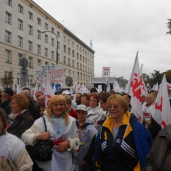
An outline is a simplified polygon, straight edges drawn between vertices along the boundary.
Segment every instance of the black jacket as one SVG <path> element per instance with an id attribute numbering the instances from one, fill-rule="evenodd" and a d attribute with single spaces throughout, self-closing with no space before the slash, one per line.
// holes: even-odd
<path id="1" fill-rule="evenodd" d="M 30 113 L 30 114 L 33 118 L 35 120 L 39 118 L 40 118 L 40 111 L 38 107 L 37 102 L 35 100 L 31 99 L 30 101 L 30 105 L 29 105 L 28 109 Z"/>
<path id="2" fill-rule="evenodd" d="M 4 101 L 0 106 L 5 112 L 7 115 L 7 119 L 8 117 L 8 115 L 11 114 L 11 109 L 10 105 L 11 107 L 11 102 L 9 98 L 8 100 Z"/>

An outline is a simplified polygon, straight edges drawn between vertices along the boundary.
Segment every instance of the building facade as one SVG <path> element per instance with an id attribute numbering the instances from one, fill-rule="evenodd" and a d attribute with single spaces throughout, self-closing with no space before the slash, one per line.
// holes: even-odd
<path id="1" fill-rule="evenodd" d="M 39 6 L 31 0 L 1 0 L 0 3 L 0 70 L 0 78 L 4 76 L 4 75 L 8 75 L 11 70 L 13 71 L 13 76 L 17 82 L 16 84 L 20 84 L 21 80 L 19 61 L 22 57 L 26 57 L 28 61 L 28 85 L 32 85 L 36 80 L 36 66 L 41 65 L 56 65 L 56 54 L 58 51 L 58 63 L 64 65 L 64 69 L 65 77 L 70 76 L 72 77 L 74 82 L 77 82 L 85 85 L 90 82 L 94 76 L 94 55 L 95 51 L 88 46 L 75 35 L 66 28 L 51 16 Z M 51 32 L 42 33 L 42 30 Z M 55 33 L 58 38 L 58 43 L 56 36 L 52 33 Z M 65 83 L 64 79 L 64 86 L 66 86 Z"/>

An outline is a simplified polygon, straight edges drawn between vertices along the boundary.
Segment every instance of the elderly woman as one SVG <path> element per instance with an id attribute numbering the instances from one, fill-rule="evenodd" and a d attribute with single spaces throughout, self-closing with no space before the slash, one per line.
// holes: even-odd
<path id="1" fill-rule="evenodd" d="M 102 128 L 97 137 L 96 142 L 97 150 L 95 155 L 96 157 L 96 166 L 98 171 L 107 171 L 105 170 L 112 171 L 134 171 L 134 168 L 139 171 L 146 165 L 145 158 L 148 153 L 149 153 L 152 142 L 151 136 L 148 132 L 135 116 L 135 115 L 130 112 L 125 112 L 129 109 L 126 101 L 123 97 L 118 94 L 116 94 L 109 97 L 107 103 L 109 112 L 111 116 L 104 122 Z"/>
<path id="2" fill-rule="evenodd" d="M 32 171 L 32 167 L 33 163 L 30 157 L 25 149 L 25 144 L 19 139 L 15 136 L 11 134 L 6 132 L 5 128 L 7 124 L 6 115 L 2 108 L 0 108 L 0 167 L 2 170 L 2 163 L 6 163 L 8 164 L 7 160 L 11 160 L 12 162 L 15 166 L 16 170 L 25 171 Z"/>
<path id="3" fill-rule="evenodd" d="M 8 121 L 7 128 L 6 128 L 8 132 L 16 136 L 21 139 L 21 135 L 28 129 L 31 127 L 34 122 L 34 120 L 31 116 L 28 109 L 27 110 L 29 103 L 25 95 L 22 94 L 18 94 L 11 97 L 11 109 L 12 113 L 7 117 L 9 118 Z"/>
<path id="4" fill-rule="evenodd" d="M 67 107 L 65 98 L 61 95 L 54 95 L 50 100 L 49 104 L 44 113 L 45 113 L 44 117 L 46 122 L 48 132 L 45 132 L 44 123 L 42 117 L 37 120 L 36 120 L 32 127 L 25 132 L 22 136 L 22 140 L 28 145 L 32 145 L 32 146 L 39 140 L 46 140 L 50 139 L 54 141 L 52 159 L 53 160 L 45 162 L 35 161 L 41 169 L 42 167 L 44 171 L 71 171 L 73 166 L 72 165 L 72 151 L 74 150 L 78 150 L 80 143 L 80 141 L 77 135 L 76 130 L 76 120 L 67 113 L 66 110 Z"/>
<path id="5" fill-rule="evenodd" d="M 104 114 L 102 109 L 98 106 L 99 104 L 99 98 L 97 94 L 93 93 L 90 95 L 90 99 L 89 103 L 90 107 L 88 108 L 88 112 L 87 119 L 92 122 L 94 127 L 99 131 L 101 127 L 101 121 L 103 121 L 107 118 L 106 117 Z"/>

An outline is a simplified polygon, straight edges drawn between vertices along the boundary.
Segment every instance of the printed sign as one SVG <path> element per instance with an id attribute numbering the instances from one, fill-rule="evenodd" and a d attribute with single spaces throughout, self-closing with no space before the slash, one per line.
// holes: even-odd
<path id="1" fill-rule="evenodd" d="M 105 78 L 109 78 L 110 76 L 110 67 L 103 67 L 102 73 L 102 77 Z"/>
<path id="2" fill-rule="evenodd" d="M 50 83 L 63 84 L 64 74 L 64 72 L 63 65 L 48 65 L 50 66 L 44 65 L 46 66 L 36 66 L 36 71 L 37 83 L 42 83 L 47 82 L 47 77 Z"/>

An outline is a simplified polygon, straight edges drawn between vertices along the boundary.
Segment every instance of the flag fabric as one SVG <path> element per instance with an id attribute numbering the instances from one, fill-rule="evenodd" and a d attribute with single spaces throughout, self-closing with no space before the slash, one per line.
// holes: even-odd
<path id="1" fill-rule="evenodd" d="M 36 84 L 33 95 L 33 98 L 36 99 L 36 96 L 38 92 L 38 86 L 36 81 Z"/>
<path id="2" fill-rule="evenodd" d="M 153 85 L 153 90 L 156 91 L 158 91 L 159 86 L 158 85 L 158 81 L 155 85 L 154 87 Z"/>
<path id="3" fill-rule="evenodd" d="M 97 88 L 98 92 L 99 94 L 102 90 L 102 85 L 98 85 L 98 90 Z"/>
<path id="4" fill-rule="evenodd" d="M 54 94 L 56 91 L 56 85 L 54 83 L 53 90 Z"/>
<path id="5" fill-rule="evenodd" d="M 51 98 L 54 94 L 54 93 L 48 79 L 47 80 L 47 90 L 46 94 L 47 92 L 45 102 L 46 107 L 47 107 Z"/>
<path id="6" fill-rule="evenodd" d="M 15 80 L 14 78 L 13 85 L 13 91 L 15 91 Z"/>
<path id="7" fill-rule="evenodd" d="M 135 114 L 135 115 L 139 120 L 140 123 L 144 122 L 143 121 L 142 104 L 141 93 L 141 89 L 140 72 L 139 67 L 138 52 L 137 52 L 134 64 L 129 81 L 125 91 L 125 93 L 128 93 L 131 97 L 131 106 L 132 104 L 131 112 Z"/>
<path id="8" fill-rule="evenodd" d="M 78 84 L 77 93 L 81 93 L 81 87 L 80 83 Z"/>
<path id="9" fill-rule="evenodd" d="M 109 92 L 110 91 L 110 87 L 109 78 L 106 78 L 106 83 L 107 87 L 106 88 L 106 92 Z"/>
<path id="10" fill-rule="evenodd" d="M 118 84 L 115 84 L 115 90 L 114 88 L 115 92 L 121 92 L 121 89 Z"/>
<path id="11" fill-rule="evenodd" d="M 141 95 L 145 95 L 145 97 L 148 93 L 147 88 L 144 82 L 142 74 L 142 69 L 143 65 L 142 63 L 140 70 L 140 74 L 141 88 Z"/>
<path id="12" fill-rule="evenodd" d="M 19 84 L 18 86 L 17 84 L 17 94 L 20 94 L 21 90 L 22 91 Z"/>
<path id="13" fill-rule="evenodd" d="M 161 125 L 162 128 L 166 127 L 166 125 L 171 124 L 171 112 L 169 100 L 167 88 L 166 78 L 165 74 L 164 74 L 161 85 L 160 86 L 159 92 L 158 92 L 156 100 L 155 105 L 154 113 L 152 115 L 153 119 L 160 125 Z"/>
<path id="14" fill-rule="evenodd" d="M 171 84 L 167 82 L 167 85 L 168 89 L 171 89 Z"/>
<path id="15" fill-rule="evenodd" d="M 43 83 L 42 90 L 43 94 L 46 95 L 46 90 L 45 83 Z"/>

